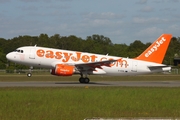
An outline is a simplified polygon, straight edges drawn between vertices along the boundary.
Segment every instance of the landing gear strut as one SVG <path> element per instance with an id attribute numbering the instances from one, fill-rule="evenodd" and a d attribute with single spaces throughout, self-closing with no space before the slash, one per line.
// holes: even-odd
<path id="1" fill-rule="evenodd" d="M 79 78 L 79 82 L 82 83 L 89 83 L 90 80 L 87 76 L 86 74 L 86 78 L 85 76 L 84 78 L 82 72 L 80 75 L 82 76 Z"/>
<path id="2" fill-rule="evenodd" d="M 32 71 L 33 67 L 31 66 L 29 70 L 29 73 L 27 73 L 27 77 L 31 77 L 32 75 Z"/>

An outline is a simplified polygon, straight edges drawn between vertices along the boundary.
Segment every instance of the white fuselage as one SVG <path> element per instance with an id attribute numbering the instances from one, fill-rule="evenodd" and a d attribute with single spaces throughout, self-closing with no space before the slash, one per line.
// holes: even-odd
<path id="1" fill-rule="evenodd" d="M 42 68 L 47 68 L 51 69 L 55 68 L 57 64 L 63 64 L 72 65 L 74 66 L 78 64 L 83 64 L 95 62 L 111 60 L 116 60 L 118 61 L 114 62 L 109 66 L 101 66 L 101 68 L 96 68 L 96 71 L 93 71 L 92 74 L 100 74 L 118 76 L 126 75 L 130 75 L 145 74 L 155 72 L 169 71 L 172 68 L 168 67 L 159 67 L 159 69 L 150 70 L 149 67 L 156 66 L 164 66 L 166 65 L 156 63 L 132 59 L 120 57 L 111 56 L 82 52 L 65 50 L 49 48 L 32 46 L 28 46 L 24 47 L 21 47 L 17 49 L 17 51 L 10 52 L 6 57 L 9 60 L 16 63 L 30 66 L 34 66 Z"/>

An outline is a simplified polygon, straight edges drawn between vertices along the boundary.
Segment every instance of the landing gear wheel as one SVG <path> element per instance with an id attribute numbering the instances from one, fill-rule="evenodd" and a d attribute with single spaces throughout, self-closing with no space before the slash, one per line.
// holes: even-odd
<path id="1" fill-rule="evenodd" d="M 80 83 L 84 83 L 84 78 L 82 77 L 80 77 L 79 80 Z"/>
<path id="2" fill-rule="evenodd" d="M 89 78 L 84 78 L 84 83 L 89 83 L 90 79 L 89 81 Z"/>
<path id="3" fill-rule="evenodd" d="M 79 78 L 79 82 L 82 83 L 89 83 L 90 79 L 87 77 L 87 73 L 85 73 L 85 77 L 83 77 L 83 73 L 80 73 L 81 77 Z"/>
<path id="4" fill-rule="evenodd" d="M 27 77 L 31 77 L 33 75 L 31 73 L 27 73 Z"/>
<path id="5" fill-rule="evenodd" d="M 80 83 L 89 83 L 90 79 L 89 81 L 89 78 L 85 77 L 87 78 L 80 77 L 79 80 Z"/>

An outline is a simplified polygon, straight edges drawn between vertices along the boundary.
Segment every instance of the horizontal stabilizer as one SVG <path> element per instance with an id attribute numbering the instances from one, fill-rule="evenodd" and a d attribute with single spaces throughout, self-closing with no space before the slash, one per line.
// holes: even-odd
<path id="1" fill-rule="evenodd" d="M 171 67 L 166 65 L 164 66 L 148 66 L 148 67 L 152 72 L 155 71 L 153 72 L 161 71 L 165 71 L 163 72 L 168 71 L 172 70 L 171 69 Z"/>

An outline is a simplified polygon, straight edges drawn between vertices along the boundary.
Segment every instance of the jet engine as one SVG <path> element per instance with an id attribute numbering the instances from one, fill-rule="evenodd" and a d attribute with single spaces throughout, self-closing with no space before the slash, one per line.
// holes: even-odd
<path id="1" fill-rule="evenodd" d="M 72 75 L 75 71 L 74 66 L 67 65 L 63 64 L 57 64 L 54 70 L 53 68 L 51 71 L 52 76 L 53 75 L 62 76 L 72 76 Z"/>

